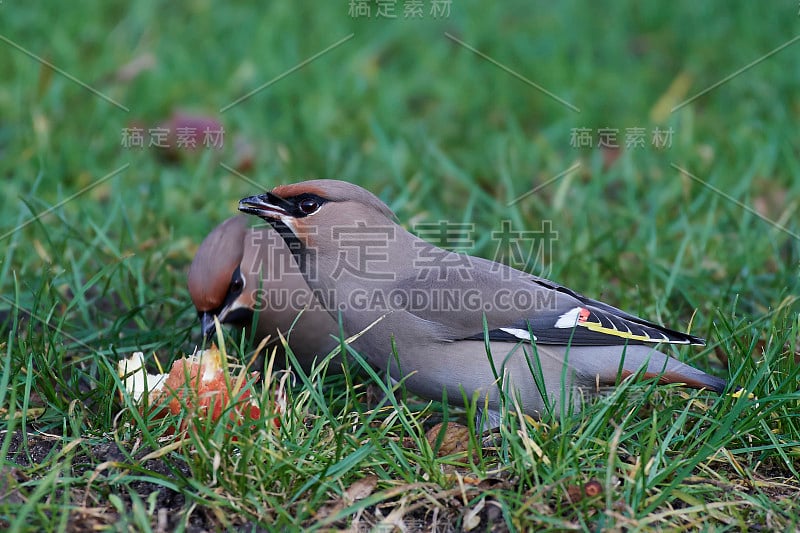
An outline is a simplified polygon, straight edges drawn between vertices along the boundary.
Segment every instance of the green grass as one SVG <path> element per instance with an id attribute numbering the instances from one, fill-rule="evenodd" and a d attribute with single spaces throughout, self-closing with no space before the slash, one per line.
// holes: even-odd
<path id="1" fill-rule="evenodd" d="M 96 523 L 114 530 L 324 527 L 389 525 L 526 529 L 796 529 L 800 512 L 800 431 L 797 357 L 800 167 L 797 43 L 777 52 L 671 114 L 668 110 L 794 38 L 798 22 L 797 3 L 699 2 L 586 4 L 453 2 L 449 17 L 416 19 L 404 20 L 402 1 L 395 20 L 348 17 L 348 2 L 221 5 L 201 0 L 177 4 L 104 2 L 92 7 L 10 2 L 0 4 L 0 248 L 0 309 L 24 310 L 0 342 L 0 524 L 46 531 Z M 116 359 L 140 350 L 165 362 L 192 350 L 200 336 L 185 286 L 185 272 L 198 243 L 211 228 L 235 212 L 238 199 L 279 183 L 321 177 L 347 179 L 365 186 L 387 201 L 406 225 L 444 220 L 474 224 L 469 253 L 496 258 L 499 249 L 491 234 L 507 219 L 515 230 L 539 230 L 549 220 L 558 236 L 529 269 L 624 309 L 708 338 L 709 346 L 675 353 L 756 395 L 722 396 L 631 382 L 576 414 L 555 414 L 534 425 L 511 411 L 495 439 L 473 435 L 468 453 L 439 457 L 424 433 L 437 420 L 470 420 L 468 414 L 405 399 L 399 388 L 375 406 L 366 404 L 368 380 L 322 374 L 297 377 L 280 432 L 202 424 L 179 448 L 117 398 Z M 171 161 L 155 150 L 121 147 L 122 128 L 156 126 L 181 109 L 215 118 L 225 126 L 224 149 L 203 149 Z M 645 128 L 646 147 L 609 152 L 597 148 L 597 128 L 617 128 L 621 145 L 627 128 Z M 351 34 L 344 43 L 226 111 L 220 109 Z M 580 109 L 576 112 L 457 43 L 454 37 Z M 116 75 L 122 66 L 150 54 L 154 65 L 128 81 Z M 127 108 L 126 112 L 18 49 L 22 47 Z M 592 128 L 593 148 L 575 148 L 569 144 L 573 128 Z M 648 138 L 656 127 L 675 131 L 670 148 L 655 149 Z M 513 200 L 578 163 L 580 167 L 514 204 Z M 603 488 L 598 495 L 575 497 L 593 479 Z M 248 167 L 236 147 L 244 144 L 255 150 Z M 254 386 L 260 401 L 270 406 L 270 389 Z M 233 340 L 228 349 L 244 359 L 246 351 Z M 220 165 L 242 168 L 243 180 Z"/>

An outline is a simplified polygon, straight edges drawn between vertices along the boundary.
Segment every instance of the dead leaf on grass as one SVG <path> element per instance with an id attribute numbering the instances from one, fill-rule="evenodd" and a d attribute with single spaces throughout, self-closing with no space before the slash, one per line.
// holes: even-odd
<path id="1" fill-rule="evenodd" d="M 344 509 L 358 501 L 366 498 L 372 494 L 377 485 L 378 477 L 374 475 L 370 475 L 356 481 L 348 487 L 336 501 L 319 509 L 316 514 L 316 519 L 323 519 L 335 515 Z"/>
<path id="2" fill-rule="evenodd" d="M 449 422 L 444 430 L 443 437 L 441 434 L 444 423 L 439 423 L 435 425 L 426 432 L 426 438 L 432 449 L 441 457 L 469 451 L 469 428 L 461 424 Z M 441 441 L 438 448 L 436 447 L 441 435 Z"/>

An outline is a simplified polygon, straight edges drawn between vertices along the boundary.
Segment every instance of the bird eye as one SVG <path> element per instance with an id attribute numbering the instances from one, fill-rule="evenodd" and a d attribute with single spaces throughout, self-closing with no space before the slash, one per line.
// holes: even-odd
<path id="1" fill-rule="evenodd" d="M 235 277 L 237 278 L 233 279 L 231 284 L 230 291 L 234 293 L 240 292 L 243 289 L 244 285 L 243 279 L 240 277 Z"/>
<path id="2" fill-rule="evenodd" d="M 299 203 L 299 208 L 304 214 L 308 215 L 312 214 L 318 210 L 320 206 L 320 202 L 312 198 L 308 198 L 303 200 Z"/>

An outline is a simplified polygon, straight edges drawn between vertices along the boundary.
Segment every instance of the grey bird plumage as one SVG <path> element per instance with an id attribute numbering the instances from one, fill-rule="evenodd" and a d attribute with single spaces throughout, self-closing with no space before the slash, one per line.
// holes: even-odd
<path id="1" fill-rule="evenodd" d="M 254 341 L 256 347 L 265 336 L 270 336 L 268 351 L 278 347 L 277 367 L 282 369 L 285 358 L 278 331 L 287 338 L 289 346 L 303 369 L 309 371 L 315 359 L 319 362 L 338 345 L 339 326 L 314 297 L 286 243 L 270 226 L 249 227 L 249 217 L 240 215 L 226 220 L 214 229 L 202 242 L 189 269 L 187 282 L 191 298 L 198 313 L 204 338 L 212 339 L 215 333 L 214 316 L 222 323 L 241 328 L 251 328 L 254 313 L 258 312 Z M 331 364 L 330 371 L 337 371 L 337 364 Z"/>
<path id="2" fill-rule="evenodd" d="M 242 199 L 239 210 L 261 217 L 271 223 L 291 247 L 310 286 L 334 317 L 340 315 L 347 335 L 362 334 L 353 345 L 377 368 L 388 368 L 393 379 L 404 379 L 408 390 L 426 398 L 440 400 L 444 390 L 450 403 L 460 404 L 478 394 L 480 407 L 487 400 L 491 419 L 496 421 L 500 406 L 499 387 L 518 399 L 523 410 L 531 416 L 540 416 L 548 404 L 556 407 L 564 401 L 579 409 L 581 399 L 640 371 L 665 383 L 676 383 L 723 392 L 726 382 L 683 363 L 653 348 L 657 343 L 704 344 L 702 339 L 659 326 L 557 284 L 495 262 L 447 251 L 421 240 L 395 223 L 392 211 L 373 194 L 355 185 L 337 180 L 315 180 L 277 187 L 266 194 Z M 396 346 L 397 358 L 393 357 L 392 344 Z"/>

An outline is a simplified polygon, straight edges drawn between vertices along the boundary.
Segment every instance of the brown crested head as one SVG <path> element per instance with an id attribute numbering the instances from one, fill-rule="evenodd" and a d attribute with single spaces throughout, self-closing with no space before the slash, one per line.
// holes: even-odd
<path id="1" fill-rule="evenodd" d="M 308 197 L 318 197 L 326 201 L 344 204 L 358 204 L 362 209 L 366 207 L 379 213 L 390 220 L 395 219 L 395 215 L 388 206 L 372 193 L 357 185 L 342 180 L 319 179 L 321 180 L 310 180 L 293 184 L 277 186 L 271 191 L 271 195 L 287 200 Z"/>
<path id="2" fill-rule="evenodd" d="M 310 180 L 293 184 L 279 186 L 263 194 L 242 199 L 239 204 L 239 211 L 257 216 L 269 222 L 278 232 L 298 259 L 302 272 L 306 267 L 304 256 L 310 249 L 322 249 L 333 243 L 336 228 L 360 224 L 370 227 L 379 227 L 394 224 L 395 214 L 377 196 L 357 185 L 340 180 Z"/>
<path id="3" fill-rule="evenodd" d="M 248 217 L 240 215 L 228 219 L 219 225 L 203 240 L 189 268 L 187 284 L 191 298 L 197 310 L 201 312 L 214 310 L 221 306 L 227 295 L 233 273 L 240 264 L 243 256 L 245 236 L 249 230 Z"/>

